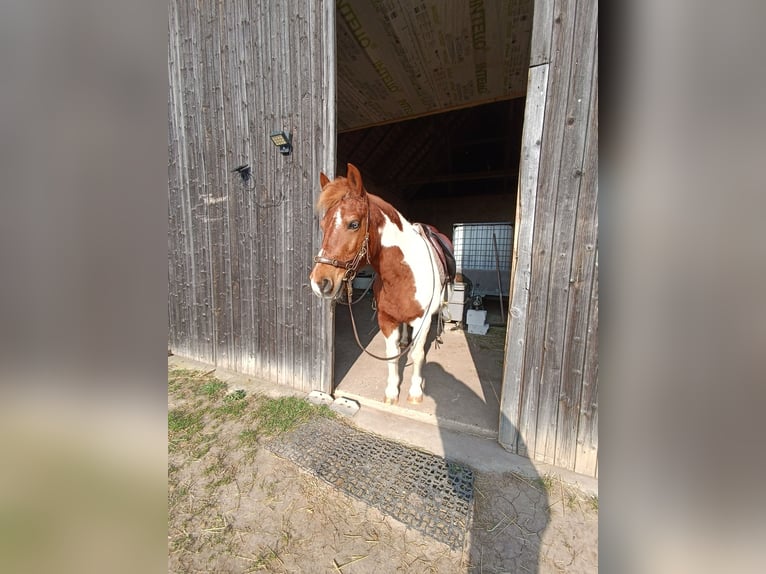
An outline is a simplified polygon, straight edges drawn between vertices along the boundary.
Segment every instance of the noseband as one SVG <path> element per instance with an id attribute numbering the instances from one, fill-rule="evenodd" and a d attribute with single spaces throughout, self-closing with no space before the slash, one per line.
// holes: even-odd
<path id="1" fill-rule="evenodd" d="M 346 281 L 350 283 L 355 277 L 360 263 L 365 256 L 369 264 L 369 231 L 370 217 L 369 213 L 370 209 L 369 202 L 369 198 L 366 198 L 367 207 L 365 236 L 359 250 L 353 259 L 345 261 L 341 261 L 334 258 L 330 258 L 316 255 L 313 262 L 327 264 L 338 268 L 345 269 L 345 272 L 342 281 Z"/>

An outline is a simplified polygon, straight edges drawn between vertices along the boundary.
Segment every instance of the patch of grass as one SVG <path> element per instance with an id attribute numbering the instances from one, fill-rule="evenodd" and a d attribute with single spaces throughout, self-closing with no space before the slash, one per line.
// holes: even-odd
<path id="1" fill-rule="evenodd" d="M 204 427 L 204 410 L 190 410 L 183 408 L 177 408 L 168 412 L 168 446 L 169 452 L 176 452 L 180 447 L 189 448 L 194 446 L 199 440 L 200 432 Z"/>
<path id="2" fill-rule="evenodd" d="M 318 416 L 334 418 L 335 414 L 326 405 L 316 406 L 299 397 L 281 397 L 283 398 L 265 400 L 256 413 L 259 424 L 259 430 L 265 435 L 275 435 L 291 430 L 300 424 Z"/>
<path id="3" fill-rule="evenodd" d="M 184 397 L 193 391 L 197 394 L 201 394 L 198 385 L 200 383 L 204 383 L 202 386 L 204 387 L 211 383 L 216 383 L 211 389 L 221 385 L 225 388 L 225 384 L 210 377 L 212 371 L 206 373 L 198 370 L 182 369 L 171 369 L 168 373 L 168 391 L 175 396 L 180 397 Z"/>
<path id="4" fill-rule="evenodd" d="M 179 368 L 169 369 L 169 379 L 192 378 L 199 377 L 203 375 L 202 371 L 194 370 Z"/>
<path id="5" fill-rule="evenodd" d="M 546 474 L 536 478 L 533 481 L 536 486 L 540 489 L 549 494 L 550 494 L 556 483 L 555 477 Z"/>
<path id="6" fill-rule="evenodd" d="M 216 413 L 222 415 L 235 417 L 239 417 L 245 411 L 250 402 L 246 400 L 246 395 L 245 391 L 240 389 L 224 397 L 223 404 L 216 409 Z"/>
<path id="7" fill-rule="evenodd" d="M 203 427 L 202 418 L 203 413 L 199 411 L 188 411 L 182 408 L 177 408 L 168 412 L 168 429 L 170 433 L 182 433 L 188 436 L 200 430 Z"/>
<path id="8" fill-rule="evenodd" d="M 258 438 L 258 434 L 256 430 L 252 429 L 246 429 L 241 432 L 239 436 L 240 443 L 246 446 L 256 446 Z"/>
<path id="9" fill-rule="evenodd" d="M 224 383 L 216 379 L 212 379 L 201 386 L 197 391 L 198 394 L 202 394 L 212 398 L 223 394 L 227 387 L 226 383 Z"/>
<path id="10" fill-rule="evenodd" d="M 589 509 L 593 511 L 598 512 L 599 501 L 598 496 L 589 496 L 586 501 Z"/>
<path id="11" fill-rule="evenodd" d="M 258 452 L 258 443 L 259 435 L 257 430 L 253 429 L 245 429 L 239 435 L 239 442 L 244 453 L 244 461 L 248 463 L 254 461 L 256 453 Z"/>

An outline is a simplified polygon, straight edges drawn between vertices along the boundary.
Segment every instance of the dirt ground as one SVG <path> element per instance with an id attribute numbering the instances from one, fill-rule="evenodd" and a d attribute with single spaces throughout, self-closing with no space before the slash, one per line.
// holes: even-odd
<path id="1" fill-rule="evenodd" d="M 598 501 L 547 476 L 532 480 L 510 473 L 500 474 L 476 473 L 474 514 L 463 551 L 451 551 L 446 545 L 407 527 L 375 508 L 350 497 L 267 450 L 262 444 L 272 435 L 316 416 L 333 416 L 326 408 L 314 407 L 298 398 L 273 399 L 236 392 L 229 394 L 225 384 L 199 372 L 174 370 L 169 372 L 168 565 L 169 572 L 317 572 L 366 573 L 409 572 L 460 573 L 547 572 L 585 573 L 597 571 L 597 537 Z"/>

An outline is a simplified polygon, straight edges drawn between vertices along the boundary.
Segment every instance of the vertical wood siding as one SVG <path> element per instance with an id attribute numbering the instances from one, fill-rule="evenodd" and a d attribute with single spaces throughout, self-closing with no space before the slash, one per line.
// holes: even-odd
<path id="1" fill-rule="evenodd" d="M 515 265 L 501 411 L 500 442 L 510 450 L 550 464 L 595 475 L 597 468 L 597 336 L 598 332 L 597 233 L 598 62 L 597 37 L 597 0 L 538 0 L 535 4 L 532 58 L 524 133 L 516 228 Z"/>
<path id="2" fill-rule="evenodd" d="M 320 169 L 333 176 L 335 149 L 334 89 L 335 58 L 334 3 L 320 0 L 273 2 L 266 0 L 224 0 L 216 3 L 170 1 L 169 6 L 169 346 L 175 353 L 304 390 L 319 388 L 328 391 L 332 380 L 332 310 L 312 295 L 308 282 L 311 260 L 321 235 L 313 207 L 319 190 L 318 175 Z M 293 154 L 283 157 L 267 137 L 280 128 L 293 133 Z M 232 169 L 247 162 L 252 168 L 252 179 L 246 185 Z"/>

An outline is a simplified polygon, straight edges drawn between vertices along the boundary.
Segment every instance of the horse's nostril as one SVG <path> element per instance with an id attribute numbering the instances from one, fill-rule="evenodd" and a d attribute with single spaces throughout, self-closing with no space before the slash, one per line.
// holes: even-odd
<path id="1" fill-rule="evenodd" d="M 333 285 L 332 281 L 328 278 L 324 278 L 322 281 L 321 290 L 323 293 L 327 294 L 331 292 Z"/>

